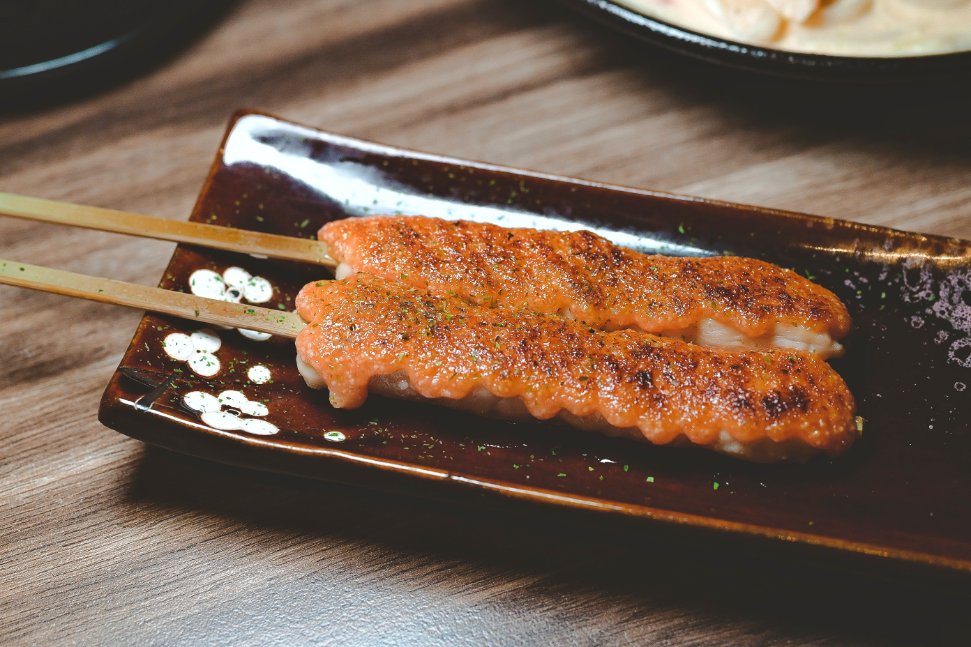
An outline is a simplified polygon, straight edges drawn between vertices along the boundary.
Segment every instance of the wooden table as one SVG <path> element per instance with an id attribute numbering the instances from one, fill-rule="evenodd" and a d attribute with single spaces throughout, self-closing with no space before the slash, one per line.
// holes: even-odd
<path id="1" fill-rule="evenodd" d="M 547 515 L 517 508 L 487 509 L 241 471 L 151 449 L 101 426 L 96 419 L 97 401 L 138 320 L 138 313 L 0 287 L 0 644 L 336 643 L 378 645 L 591 644 L 916 644 L 939 639 L 961 644 L 967 606 L 924 576 L 827 556 L 809 566 L 782 547 L 669 528 L 616 526 L 580 515 Z M 286 3 L 255 0 L 237 5 L 213 31 L 161 67 L 117 88 L 55 107 L 4 116 L 0 122 L 0 190 L 184 218 L 194 201 L 230 112 L 239 107 L 259 108 L 323 128 L 407 147 L 604 181 L 755 203 L 940 234 L 971 237 L 971 124 L 967 91 L 807 88 L 725 72 L 630 43 L 550 4 L 494 0 L 297 0 Z M 0 219 L 0 256 L 148 284 L 156 281 L 172 248 L 166 244 Z"/>

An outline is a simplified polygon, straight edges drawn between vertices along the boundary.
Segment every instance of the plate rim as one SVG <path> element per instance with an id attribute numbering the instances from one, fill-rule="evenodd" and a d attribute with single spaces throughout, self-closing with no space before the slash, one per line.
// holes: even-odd
<path id="1" fill-rule="evenodd" d="M 442 154 L 393 145 L 322 129 L 261 110 L 244 108 L 234 111 L 220 143 L 216 158 L 210 166 L 209 172 L 193 207 L 193 211 L 198 207 L 204 191 L 208 189 L 220 164 L 219 160 L 231 132 L 236 123 L 247 117 L 260 117 L 275 121 L 360 148 L 380 153 L 420 159 L 424 161 L 449 164 L 482 170 L 527 176 L 533 178 L 567 183 L 643 196 L 655 197 L 676 202 L 702 204 L 760 213 L 798 222 L 813 222 L 811 226 L 840 227 L 875 235 L 881 234 L 904 238 L 917 238 L 946 246 L 958 248 L 959 252 L 971 255 L 971 239 L 935 234 L 930 234 L 859 222 L 852 220 L 803 212 L 666 191 L 550 173 L 525 167 L 517 167 L 467 158 L 457 158 Z"/>

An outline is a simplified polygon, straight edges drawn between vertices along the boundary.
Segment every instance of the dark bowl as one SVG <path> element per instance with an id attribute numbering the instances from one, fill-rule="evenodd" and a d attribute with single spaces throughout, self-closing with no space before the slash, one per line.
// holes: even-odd
<path id="1" fill-rule="evenodd" d="M 190 0 L 172 0 L 164 4 L 147 0 L 90 0 L 86 2 L 54 0 L 33 0 L 29 2 L 0 2 L 0 112 L 16 112 L 73 99 L 105 89 L 163 63 L 206 31 L 231 8 L 235 0 L 213 0 L 201 3 Z"/>
<path id="2" fill-rule="evenodd" d="M 623 33 L 675 52 L 728 67 L 793 79 L 848 83 L 882 84 L 938 81 L 968 75 L 971 70 L 971 51 L 922 56 L 882 57 L 864 57 L 834 56 L 794 52 L 745 44 L 689 30 L 649 16 L 610 0 L 559 0 Z"/>

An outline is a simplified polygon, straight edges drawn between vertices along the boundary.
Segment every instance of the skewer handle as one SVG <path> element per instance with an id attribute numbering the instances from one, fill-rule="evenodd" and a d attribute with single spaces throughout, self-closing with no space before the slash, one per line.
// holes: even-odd
<path id="1" fill-rule="evenodd" d="M 88 276 L 71 272 L 0 259 L 0 283 L 25 288 L 151 311 L 206 323 L 255 330 L 294 339 L 305 324 L 296 313 L 210 299 L 188 294 L 114 280 Z"/>
<path id="2" fill-rule="evenodd" d="M 195 222 L 173 220 L 103 208 L 49 200 L 0 192 L 0 214 L 30 220 L 183 243 L 224 250 L 335 267 L 337 263 L 328 255 L 326 246 L 318 241 Z"/>

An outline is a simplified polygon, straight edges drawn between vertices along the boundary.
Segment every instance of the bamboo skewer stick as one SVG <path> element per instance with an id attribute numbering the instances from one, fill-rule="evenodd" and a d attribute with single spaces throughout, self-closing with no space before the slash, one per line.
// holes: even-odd
<path id="1" fill-rule="evenodd" d="M 194 295 L 38 266 L 0 259 L 0 284 L 4 284 L 155 312 L 216 325 L 249 329 L 293 339 L 305 325 L 296 313 L 210 299 Z"/>
<path id="2" fill-rule="evenodd" d="M 223 250 L 316 264 L 334 268 L 337 264 L 329 255 L 323 243 L 313 240 L 194 222 L 173 220 L 103 208 L 49 200 L 0 192 L 0 214 L 18 218 L 188 244 Z"/>

